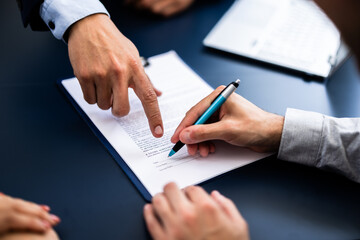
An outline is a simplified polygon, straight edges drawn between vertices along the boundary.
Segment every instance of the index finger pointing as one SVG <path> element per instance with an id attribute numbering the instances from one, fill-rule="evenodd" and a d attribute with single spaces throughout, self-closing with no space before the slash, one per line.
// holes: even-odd
<path id="1" fill-rule="evenodd" d="M 226 86 L 220 86 L 216 89 L 206 97 L 203 99 L 189 110 L 186 114 L 186 115 L 177 128 L 174 133 L 171 139 L 171 142 L 175 143 L 179 141 L 180 140 L 179 136 L 181 131 L 187 127 L 193 125 L 196 121 L 206 110 L 211 104 L 212 102 L 217 96 L 225 87 Z"/>
<path id="2" fill-rule="evenodd" d="M 140 78 L 135 84 L 134 90 L 136 94 L 139 98 L 142 103 L 144 110 L 148 120 L 151 131 L 154 137 L 161 137 L 163 134 L 163 124 L 159 107 L 157 99 L 157 95 L 150 81 L 147 77 L 145 73 L 142 73 Z"/>

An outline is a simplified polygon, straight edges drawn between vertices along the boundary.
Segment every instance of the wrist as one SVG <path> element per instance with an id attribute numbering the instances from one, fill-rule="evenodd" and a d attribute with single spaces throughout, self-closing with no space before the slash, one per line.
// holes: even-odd
<path id="1" fill-rule="evenodd" d="M 263 125 L 261 129 L 262 129 L 262 134 L 260 133 L 261 137 L 260 139 L 251 149 L 256 151 L 259 152 L 277 152 L 279 148 L 284 124 L 284 117 L 282 116 L 271 113 L 266 112 L 266 116 L 264 117 L 262 122 L 261 125 Z"/>
<path id="2" fill-rule="evenodd" d="M 268 140 L 269 151 L 273 152 L 278 151 L 280 145 L 281 139 L 284 123 L 284 116 L 282 116 L 270 113 L 272 116 L 271 121 L 269 121 L 268 128 Z"/>
<path id="3" fill-rule="evenodd" d="M 110 18 L 107 14 L 101 13 L 95 13 L 97 14 L 93 14 L 81 19 L 72 24 L 67 30 L 64 35 L 64 39 L 66 42 L 70 41 L 70 39 L 73 34 L 73 33 L 83 31 L 83 29 L 93 29 L 91 28 L 97 29 L 93 27 L 100 23 L 102 23 L 101 22 L 110 20 Z M 90 27 L 85 27 L 88 26 Z"/>

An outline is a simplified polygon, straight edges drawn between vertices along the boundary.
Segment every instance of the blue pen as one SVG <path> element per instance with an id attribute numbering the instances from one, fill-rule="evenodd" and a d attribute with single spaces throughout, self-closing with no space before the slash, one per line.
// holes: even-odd
<path id="1" fill-rule="evenodd" d="M 239 85 L 240 81 L 238 78 L 236 81 L 229 84 L 216 98 L 212 103 L 210 106 L 202 115 L 193 125 L 196 125 L 203 124 L 217 111 L 228 98 L 236 89 Z M 175 145 L 170 152 L 168 156 L 169 157 L 173 156 L 176 152 L 180 150 L 185 144 L 180 141 L 178 141 Z"/>

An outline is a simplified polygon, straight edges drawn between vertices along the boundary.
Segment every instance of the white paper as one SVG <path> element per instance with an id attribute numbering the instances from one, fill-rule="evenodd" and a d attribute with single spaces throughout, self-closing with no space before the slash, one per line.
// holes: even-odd
<path id="1" fill-rule="evenodd" d="M 182 188 L 191 185 L 197 184 L 229 171 L 267 156 L 221 142 L 216 142 L 216 153 L 210 155 L 206 158 L 188 156 L 186 146 L 169 159 L 168 155 L 173 145 L 169 140 L 174 131 L 188 110 L 199 101 L 214 90 L 189 68 L 178 56 L 174 51 L 170 52 L 149 58 L 150 66 L 146 67 L 146 72 L 156 87 L 164 93 L 158 98 L 164 124 L 164 136 L 159 139 L 154 138 L 149 129 L 148 122 L 140 102 L 132 90 L 129 90 L 129 96 L 131 109 L 129 115 L 122 118 L 117 118 L 112 115 L 110 110 L 104 111 L 100 109 L 95 105 L 90 105 L 85 102 L 80 86 L 76 78 L 61 81 L 65 88 L 104 136 L 136 175 L 152 196 L 161 191 L 164 185 L 172 180 Z"/>
<path id="2" fill-rule="evenodd" d="M 340 35 L 336 28 L 323 12 L 318 8 L 314 2 L 306 0 L 237 0 L 229 10 L 215 26 L 204 40 L 204 45 L 214 48 L 248 57 L 320 76 L 327 77 L 336 59 L 338 50 L 341 44 Z"/>

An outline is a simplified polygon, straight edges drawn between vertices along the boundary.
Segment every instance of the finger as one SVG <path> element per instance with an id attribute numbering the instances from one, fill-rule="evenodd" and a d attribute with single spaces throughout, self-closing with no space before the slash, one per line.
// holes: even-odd
<path id="1" fill-rule="evenodd" d="M 130 106 L 128 96 L 128 84 L 121 81 L 116 81 L 113 86 L 112 94 L 113 96 L 112 110 L 112 114 L 117 117 L 121 117 L 125 116 L 129 113 L 130 109 Z"/>
<path id="2" fill-rule="evenodd" d="M 144 207 L 144 216 L 147 227 L 153 239 L 165 239 L 165 233 L 162 227 L 155 214 L 155 212 L 151 204 L 146 204 Z"/>
<path id="3" fill-rule="evenodd" d="M 213 191 L 211 194 L 211 197 L 215 200 L 228 216 L 232 218 L 233 220 L 237 220 L 242 219 L 242 217 L 240 213 L 234 203 L 229 199 L 222 195 L 217 191 Z"/>
<path id="4" fill-rule="evenodd" d="M 47 205 L 42 205 L 44 204 L 40 205 L 41 208 L 47 212 L 48 212 L 52 209 Z"/>
<path id="5" fill-rule="evenodd" d="M 90 104 L 95 104 L 97 101 L 96 94 L 96 90 L 95 86 L 92 81 L 84 81 L 78 78 L 79 80 L 80 85 L 83 93 L 83 96 L 86 102 L 87 102 Z"/>
<path id="6" fill-rule="evenodd" d="M 192 202 L 197 203 L 202 203 L 207 202 L 212 199 L 209 196 L 204 189 L 198 186 L 188 186 L 190 187 L 186 187 L 185 190 L 186 195 Z"/>
<path id="7" fill-rule="evenodd" d="M 14 230 L 29 230 L 34 231 L 43 232 L 51 228 L 51 226 L 49 222 L 44 220 L 42 220 L 36 217 L 23 214 L 14 214 L 8 219 L 8 223 L 9 229 Z"/>
<path id="8" fill-rule="evenodd" d="M 224 86 L 220 86 L 214 91 L 190 109 L 186 114 L 186 115 L 177 128 L 174 133 L 171 139 L 171 142 L 175 143 L 180 140 L 179 135 L 182 130 L 187 127 L 193 125 L 196 121 L 206 110 L 211 104 L 212 102 L 217 96 L 224 88 Z"/>
<path id="9" fill-rule="evenodd" d="M 199 152 L 202 157 L 207 157 L 210 151 L 209 143 L 205 142 L 201 143 L 199 145 Z"/>
<path id="10" fill-rule="evenodd" d="M 104 78 L 98 78 L 96 82 L 96 94 L 97 104 L 101 110 L 106 110 L 110 108 L 112 104 L 111 99 L 111 87 L 109 83 L 108 79 Z"/>
<path id="11" fill-rule="evenodd" d="M 172 221 L 173 211 L 167 199 L 164 194 L 157 194 L 153 197 L 152 201 L 152 205 L 153 209 L 158 217 L 159 217 L 160 221 L 165 227 L 172 223 Z"/>
<path id="12" fill-rule="evenodd" d="M 60 219 L 56 216 L 52 214 L 50 214 L 46 211 L 40 205 L 20 199 L 14 199 L 13 208 L 18 212 L 27 215 L 35 217 L 37 217 L 54 225 L 60 222 Z"/>
<path id="13" fill-rule="evenodd" d="M 193 156 L 196 155 L 196 154 L 198 150 L 198 144 L 189 144 L 191 145 L 187 145 L 187 147 L 189 155 Z"/>
<path id="14" fill-rule="evenodd" d="M 226 130 L 222 122 L 215 122 L 217 123 L 208 124 L 194 125 L 187 128 L 182 131 L 179 136 L 181 142 L 185 144 L 194 144 L 211 140 L 215 140 L 217 139 L 222 140 L 224 135 L 224 131 Z"/>
<path id="15" fill-rule="evenodd" d="M 172 182 L 167 184 L 166 184 L 164 188 L 164 194 L 166 197 L 171 207 L 175 212 L 179 212 L 180 210 L 185 208 L 187 207 L 189 203 L 186 197 L 183 193 L 174 182 Z"/>
<path id="16" fill-rule="evenodd" d="M 136 84 L 134 90 L 136 94 L 139 98 L 142 103 L 144 110 L 148 120 L 151 131 L 154 137 L 161 137 L 163 134 L 163 124 L 159 107 L 156 94 L 154 90 L 152 85 L 144 73 L 139 73 L 135 83 Z"/>
<path id="17" fill-rule="evenodd" d="M 156 94 L 158 97 L 162 95 L 162 92 L 156 88 L 154 86 L 154 90 Z"/>

